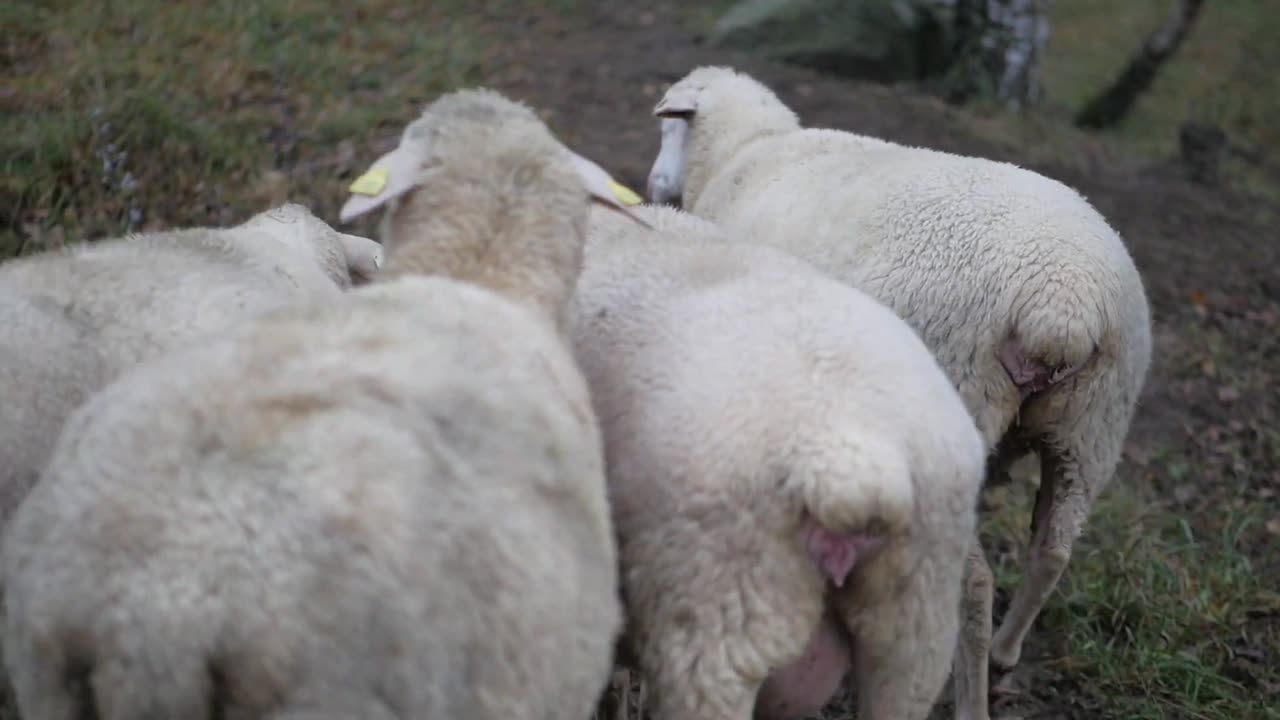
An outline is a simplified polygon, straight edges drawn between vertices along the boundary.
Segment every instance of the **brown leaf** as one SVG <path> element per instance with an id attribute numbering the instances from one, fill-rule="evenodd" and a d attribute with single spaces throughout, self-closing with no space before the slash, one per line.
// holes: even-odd
<path id="1" fill-rule="evenodd" d="M 1273 535 L 1280 536 L 1280 517 L 1276 517 L 1268 521 L 1265 525 L 1267 532 Z"/>
<path id="2" fill-rule="evenodd" d="M 1215 378 L 1217 373 L 1216 364 L 1211 360 L 1206 360 L 1201 363 L 1201 371 L 1206 377 Z"/>
<path id="3" fill-rule="evenodd" d="M 1233 402 L 1239 398 L 1239 391 L 1234 387 L 1229 385 L 1225 385 L 1218 388 L 1217 392 L 1217 396 L 1219 400 L 1225 403 Z"/>

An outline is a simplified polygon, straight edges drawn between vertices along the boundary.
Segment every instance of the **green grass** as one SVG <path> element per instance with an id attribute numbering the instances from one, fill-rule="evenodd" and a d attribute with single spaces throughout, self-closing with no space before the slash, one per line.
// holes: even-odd
<path id="1" fill-rule="evenodd" d="M 0 122 L 1 192 L 0 256 L 36 248 L 30 239 L 56 226 L 69 238 L 102 236 L 134 229 L 193 223 L 222 223 L 241 218 L 283 193 L 326 210 L 335 202 L 352 153 L 372 138 L 392 137 L 423 103 L 439 92 L 474 80 L 482 51 L 463 23 L 449 19 L 462 0 L 424 4 L 426 8 L 383 0 L 344 5 L 315 0 L 275 0 L 264 2 L 165 3 L 155 0 L 67 1 L 5 4 L 0 17 L 6 29 L 3 61 L 9 71 L 2 99 L 8 111 Z"/>
<path id="2" fill-rule="evenodd" d="M 1272 70 L 1280 63 L 1280 16 L 1272 0 L 1219 0 L 1205 3 L 1198 19 L 1176 54 L 1162 67 L 1153 84 L 1118 126 L 1089 137 L 1151 160 L 1177 156 L 1179 126 L 1188 121 L 1215 124 L 1225 130 L 1233 146 L 1262 161 L 1235 158 L 1225 165 L 1227 181 L 1240 189 L 1275 200 L 1280 199 L 1280 127 L 1273 120 L 1280 115 L 1280 76 Z M 1162 23 L 1172 4 L 1170 0 L 1071 0 L 1052 4 L 1051 33 L 1043 69 L 1045 104 L 1039 111 L 1061 125 L 1116 77 L 1143 39 Z"/>
<path id="3" fill-rule="evenodd" d="M 1139 720 L 1280 718 L 1275 695 L 1280 688 L 1280 669 L 1273 660 L 1280 647 L 1280 595 L 1266 569 L 1255 567 L 1250 558 L 1274 539 L 1264 527 L 1266 516 L 1258 506 L 1222 507 L 1207 530 L 1196 530 L 1197 521 L 1132 478 L 1118 478 L 1096 507 L 1059 588 L 1037 621 L 1032 642 L 1048 643 L 1046 665 L 1069 675 L 1081 705 L 1104 711 L 1105 716 Z M 1022 547 L 1026 540 L 1034 479 L 1025 478 L 1022 485 L 990 491 L 992 508 L 984 525 L 984 541 L 991 547 Z M 998 586 L 1009 591 L 1019 581 L 1021 549 L 1017 552 L 995 553 L 994 565 Z M 1184 455 L 1169 452 L 1156 463 L 1157 471 L 1173 480 L 1192 471 Z"/>
<path id="4" fill-rule="evenodd" d="M 1280 127 L 1273 121 L 1280 113 L 1280 75 L 1273 71 L 1280 61 L 1280 16 L 1273 0 L 1219 0 L 1207 2 L 1189 35 L 1124 122 L 1112 132 L 1141 152 L 1164 155 L 1176 150 L 1178 126 L 1185 120 L 1218 123 L 1237 141 L 1253 148 L 1280 149 Z M 1054 3 L 1051 13 L 1051 34 L 1043 71 L 1043 83 L 1051 105 L 1072 111 L 1078 109 L 1117 75 L 1141 40 L 1161 24 L 1172 3 L 1168 0 L 1070 0 Z"/>
<path id="5" fill-rule="evenodd" d="M 1113 81 L 1142 41 L 1163 22 L 1172 0 L 1068 0 L 1052 4 L 1051 33 L 1042 70 L 1044 97 L 1039 107 L 1020 116 L 1010 116 L 990 102 L 975 102 L 971 107 L 970 128 L 987 140 L 1016 145 L 1028 160 L 1054 163 L 1091 172 L 1116 164 L 1114 159 L 1131 158 L 1143 162 L 1168 160 L 1179 155 L 1179 128 L 1187 121 L 1216 124 L 1226 132 L 1231 143 L 1251 158 L 1231 157 L 1224 166 L 1224 180 L 1233 188 L 1280 203 L 1280 126 L 1270 119 L 1280 116 L 1280 76 L 1270 70 L 1280 64 L 1280 16 L 1271 0 L 1222 0 L 1206 3 L 1196 23 L 1175 55 L 1162 67 L 1153 84 L 1118 126 L 1097 133 L 1072 128 L 1071 117 L 1090 99 Z"/>

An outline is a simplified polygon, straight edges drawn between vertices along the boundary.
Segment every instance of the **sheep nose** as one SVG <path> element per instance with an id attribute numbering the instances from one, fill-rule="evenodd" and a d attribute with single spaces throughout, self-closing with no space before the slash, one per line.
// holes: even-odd
<path id="1" fill-rule="evenodd" d="M 650 202 L 654 204 L 667 204 L 678 208 L 681 207 L 681 196 L 670 191 L 672 184 L 669 178 L 664 174 L 660 173 L 649 177 L 646 188 Z"/>
<path id="2" fill-rule="evenodd" d="M 658 196 L 659 188 L 659 184 L 656 177 L 651 176 L 647 179 L 646 192 L 651 203 L 661 203 Z"/>

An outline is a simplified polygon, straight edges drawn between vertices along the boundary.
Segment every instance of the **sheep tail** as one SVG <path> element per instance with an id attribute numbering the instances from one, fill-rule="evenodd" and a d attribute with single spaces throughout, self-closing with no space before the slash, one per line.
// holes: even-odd
<path id="1" fill-rule="evenodd" d="M 915 494 L 908 461 L 898 444 L 871 436 L 845 436 L 838 441 L 811 448 L 794 458 L 784 487 L 800 507 L 805 518 L 801 533 L 808 550 L 814 561 L 837 587 L 841 586 L 859 559 L 873 552 L 887 537 L 906 531 L 913 521 Z"/>

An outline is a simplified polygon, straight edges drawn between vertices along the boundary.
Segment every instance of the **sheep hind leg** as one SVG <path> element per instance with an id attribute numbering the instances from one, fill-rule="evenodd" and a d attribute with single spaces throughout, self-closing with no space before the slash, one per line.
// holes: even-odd
<path id="1" fill-rule="evenodd" d="M 956 720 L 989 720 L 988 696 L 989 690 L 989 656 L 992 633 L 993 575 L 976 535 L 965 561 L 964 589 L 961 599 L 961 623 L 959 641 L 953 666 L 953 690 L 954 716 Z"/>
<path id="2" fill-rule="evenodd" d="M 1018 663 L 1027 634 L 1070 561 L 1074 541 L 1078 538 L 1092 501 L 1079 479 L 1079 463 L 1049 448 L 1042 448 L 1041 453 L 1042 473 L 1031 524 L 1032 540 L 1024 565 L 1024 579 L 1016 590 L 1010 607 L 992 640 L 991 658 L 1004 669 L 1010 669 Z"/>
<path id="3" fill-rule="evenodd" d="M 65 667 L 58 667 L 59 663 L 42 658 L 38 661 L 26 654 L 21 662 L 9 664 L 14 674 L 10 677 L 13 687 L 12 700 L 15 710 L 15 717 L 39 718 L 43 720 L 72 720 L 97 717 L 97 710 L 90 678 L 92 669 L 88 664 Z"/>
<path id="4" fill-rule="evenodd" d="M 750 720 L 753 716 L 759 684 L 751 685 L 727 667 L 709 667 L 704 665 L 691 668 L 689 672 L 678 677 L 672 672 L 659 671 L 651 667 L 645 673 L 646 681 L 652 678 L 652 685 L 647 682 L 650 716 L 668 720 Z"/>

